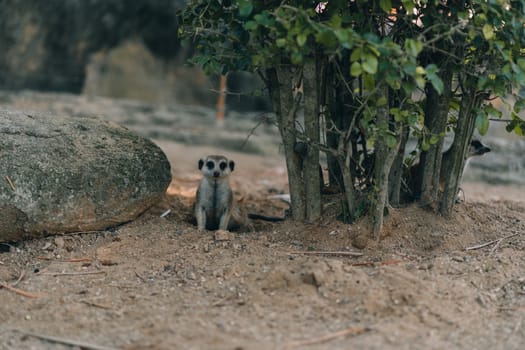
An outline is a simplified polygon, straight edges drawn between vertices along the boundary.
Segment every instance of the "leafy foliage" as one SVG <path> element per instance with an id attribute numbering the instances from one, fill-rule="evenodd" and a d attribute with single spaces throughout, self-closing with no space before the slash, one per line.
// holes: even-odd
<path id="1" fill-rule="evenodd" d="M 329 1 L 223 0 L 193 0 L 181 14 L 182 36 L 195 42 L 196 54 L 192 61 L 209 73 L 220 74 L 236 70 L 259 72 L 272 90 L 284 86 L 273 86 L 265 74 L 276 67 L 290 67 L 300 71 L 307 61 L 315 61 L 319 67 L 319 88 L 324 87 L 319 102 L 327 131 L 340 135 L 335 145 L 319 144 L 314 146 L 341 159 L 352 159 L 345 166 L 354 180 L 351 184 L 359 192 L 375 188 L 369 164 L 383 141 L 387 147 L 384 152 L 402 147 L 401 136 L 407 130 L 419 139 L 419 151 L 424 152 L 441 144 L 446 129 L 431 129 L 433 112 L 428 110 L 429 100 L 437 97 L 448 104 L 448 129 L 457 132 L 459 113 L 465 118 L 473 116 L 475 126 L 482 135 L 486 133 L 491 119 L 502 116 L 487 101 L 496 97 L 505 98 L 513 115 L 506 128 L 521 135 L 525 133 L 525 122 L 518 116 L 525 103 L 525 1 L 499 0 L 446 1 L 430 0 L 333 0 Z M 379 122 L 379 112 L 385 110 L 390 120 L 386 123 Z M 460 102 L 469 100 L 470 105 Z"/>

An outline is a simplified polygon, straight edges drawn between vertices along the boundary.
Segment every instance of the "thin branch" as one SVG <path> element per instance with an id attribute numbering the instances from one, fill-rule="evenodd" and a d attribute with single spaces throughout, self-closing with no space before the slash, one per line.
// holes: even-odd
<path id="1" fill-rule="evenodd" d="M 385 260 L 387 261 L 375 262 L 371 261 L 365 262 L 360 262 L 352 263 L 351 266 L 373 266 L 371 267 L 380 266 L 384 266 L 395 265 L 406 262 L 404 261 L 406 260 Z"/>
<path id="2" fill-rule="evenodd" d="M 94 307 L 108 310 L 112 310 L 113 308 L 109 306 L 103 305 L 98 303 L 92 302 L 85 300 L 81 300 L 80 302 L 89 306 L 90 306 Z"/>
<path id="3" fill-rule="evenodd" d="M 76 263 L 79 262 L 89 262 L 93 259 L 85 257 L 83 258 L 78 258 L 60 259 L 56 259 L 56 260 L 52 258 L 43 256 L 38 256 L 37 259 L 40 260 L 48 261 L 52 260 L 58 262 Z"/>
<path id="4" fill-rule="evenodd" d="M 68 236 L 84 234 L 96 233 L 100 233 L 109 232 L 106 230 L 102 230 L 98 231 L 92 230 L 94 231 L 83 231 L 67 232 L 59 235 L 62 236 Z"/>
<path id="5" fill-rule="evenodd" d="M 494 240 L 481 244 L 473 246 L 467 247 L 466 246 L 465 250 L 475 250 L 480 249 L 493 244 L 498 243 L 498 245 L 504 240 L 521 234 L 523 232 L 516 232 L 516 233 Z"/>
<path id="6" fill-rule="evenodd" d="M 38 296 L 32 293 L 16 288 L 10 285 L 4 283 L 0 283 L 0 287 L 13 292 L 22 296 L 35 299 L 39 297 Z"/>
<path id="7" fill-rule="evenodd" d="M 106 274 L 106 271 L 87 271 L 83 272 L 65 272 L 61 273 L 43 272 L 39 273 L 38 275 L 49 275 L 54 277 L 61 276 L 71 276 L 86 275 L 105 274 Z"/>
<path id="8" fill-rule="evenodd" d="M 246 145 L 252 135 L 254 135 L 256 129 L 266 121 L 270 120 L 272 118 L 267 117 L 265 114 L 261 114 L 259 120 L 255 126 L 251 129 L 243 142 L 240 147 L 240 149 L 243 149 Z"/>
<path id="9" fill-rule="evenodd" d="M 9 176 L 6 175 L 5 177 L 10 186 L 13 191 L 16 191 L 15 187 Z"/>
<path id="10" fill-rule="evenodd" d="M 318 344 L 327 342 L 338 338 L 358 335 L 369 331 L 372 329 L 365 327 L 352 327 L 336 332 L 332 333 L 319 337 L 296 341 L 292 341 L 285 344 L 284 349 L 290 349 L 302 347 L 310 345 Z"/>
<path id="11" fill-rule="evenodd" d="M 24 269 L 23 271 L 22 269 L 18 278 L 15 282 L 11 284 L 11 287 L 15 287 L 21 282 L 25 275 Z"/>
<path id="12" fill-rule="evenodd" d="M 117 348 L 102 346 L 94 344 L 76 340 L 60 337 L 47 335 L 19 329 L 15 328 L 14 327 L 13 331 L 20 333 L 24 335 L 34 337 L 43 340 L 56 343 L 65 345 L 78 347 L 82 349 L 95 350 L 117 350 Z"/>
<path id="13" fill-rule="evenodd" d="M 288 254 L 307 255 L 335 255 L 350 256 L 354 256 L 358 257 L 359 256 L 363 256 L 364 254 L 359 252 L 343 251 L 296 251 L 294 252 L 288 252 Z"/>

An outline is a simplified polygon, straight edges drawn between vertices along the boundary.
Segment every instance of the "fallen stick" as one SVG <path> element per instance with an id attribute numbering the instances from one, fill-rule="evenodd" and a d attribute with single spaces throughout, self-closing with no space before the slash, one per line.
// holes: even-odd
<path id="1" fill-rule="evenodd" d="M 92 260 L 89 258 L 78 258 L 60 259 L 56 260 L 52 258 L 43 256 L 38 256 L 37 259 L 42 260 L 49 261 L 51 260 L 59 262 L 67 262 L 71 263 L 82 262 L 89 262 Z"/>
<path id="2" fill-rule="evenodd" d="M 6 175 L 5 177 L 8 182 L 10 186 L 13 191 L 16 191 L 15 187 L 9 176 Z"/>
<path id="3" fill-rule="evenodd" d="M 29 292 L 16 288 L 10 285 L 4 283 L 0 283 L 0 287 L 13 292 L 22 296 L 35 299 L 39 297 L 38 296 Z"/>
<path id="4" fill-rule="evenodd" d="M 144 283 L 147 283 L 146 279 L 140 275 L 137 271 L 135 271 L 135 275 Z"/>
<path id="5" fill-rule="evenodd" d="M 97 303 L 88 301 L 87 300 L 83 300 L 79 302 L 86 304 L 86 305 L 94 307 L 103 309 L 110 310 L 112 309 L 112 307 Z"/>
<path id="6" fill-rule="evenodd" d="M 465 250 L 475 250 L 480 249 L 485 247 L 502 241 L 506 239 L 511 238 L 520 234 L 521 234 L 521 232 L 517 232 L 510 235 L 494 240 L 481 244 L 473 246 L 467 247 L 466 246 Z"/>
<path id="7" fill-rule="evenodd" d="M 288 254 L 292 254 L 313 255 L 334 255 L 353 256 L 363 256 L 364 254 L 359 252 L 341 251 L 297 251 L 295 252 L 288 252 Z"/>
<path id="8" fill-rule="evenodd" d="M 351 327 L 340 331 L 324 335 L 320 337 L 303 340 L 289 342 L 289 343 L 285 344 L 284 349 L 291 349 L 309 345 L 317 344 L 326 342 L 338 338 L 349 336 L 353 336 L 361 334 L 370 331 L 370 329 L 366 327 Z"/>
<path id="9" fill-rule="evenodd" d="M 352 263 L 351 266 L 374 266 L 378 265 L 381 266 L 394 265 L 399 264 L 405 262 L 404 260 L 385 260 L 387 261 L 373 262 L 362 262 Z"/>
<path id="10" fill-rule="evenodd" d="M 98 231 L 95 230 L 91 231 L 83 231 L 67 232 L 59 235 L 62 236 L 71 236 L 85 234 L 99 233 L 110 232 L 106 230 L 100 230 Z"/>
<path id="11" fill-rule="evenodd" d="M 38 274 L 41 275 L 50 275 L 55 277 L 60 276 L 69 276 L 86 275 L 105 274 L 106 274 L 106 271 L 87 271 L 85 272 L 66 272 L 60 273 L 46 272 L 42 272 Z"/>
<path id="12" fill-rule="evenodd" d="M 116 348 L 108 347 L 80 341 L 75 340 L 71 339 L 54 336 L 45 335 L 45 334 L 36 333 L 14 328 L 16 329 L 11 329 L 24 335 L 29 336 L 56 343 L 61 344 L 78 347 L 82 349 L 97 350 L 117 350 Z"/>
<path id="13" fill-rule="evenodd" d="M 14 287 L 15 287 L 21 282 L 25 275 L 24 269 L 23 271 L 22 269 L 18 278 L 17 281 L 16 281 L 9 286 Z"/>

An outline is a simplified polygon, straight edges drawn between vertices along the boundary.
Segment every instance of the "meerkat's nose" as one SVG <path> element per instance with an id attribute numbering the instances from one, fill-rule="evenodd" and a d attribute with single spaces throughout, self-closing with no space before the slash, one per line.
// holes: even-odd
<path id="1" fill-rule="evenodd" d="M 219 177 L 220 173 L 219 171 L 214 171 L 213 174 L 214 177 Z"/>

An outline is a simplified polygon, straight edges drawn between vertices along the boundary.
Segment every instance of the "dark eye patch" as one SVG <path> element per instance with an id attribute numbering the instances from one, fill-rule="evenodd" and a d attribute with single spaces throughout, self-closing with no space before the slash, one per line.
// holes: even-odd
<path id="1" fill-rule="evenodd" d="M 227 166 L 227 163 L 225 162 L 221 162 L 219 166 L 221 170 L 225 170 Z"/>
<path id="2" fill-rule="evenodd" d="M 215 165 L 213 161 L 207 161 L 206 163 L 206 167 L 210 170 L 214 168 Z"/>

